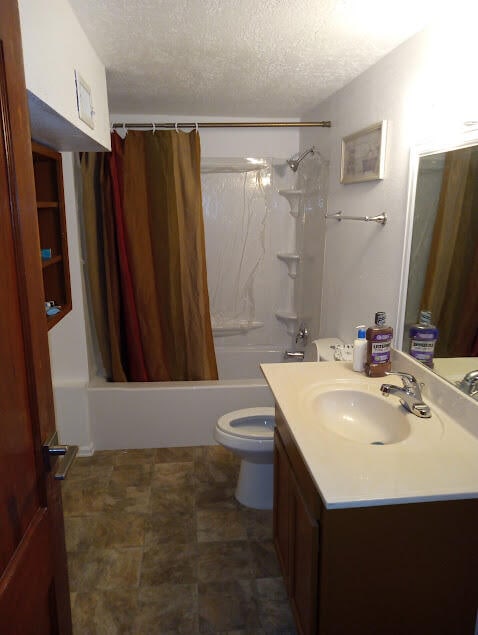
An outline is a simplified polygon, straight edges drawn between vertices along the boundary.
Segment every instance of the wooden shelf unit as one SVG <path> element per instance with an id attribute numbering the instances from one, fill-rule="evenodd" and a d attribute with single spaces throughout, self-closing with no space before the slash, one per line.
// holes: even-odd
<path id="1" fill-rule="evenodd" d="M 48 330 L 61 320 L 72 308 L 68 253 L 61 154 L 32 141 L 33 163 L 35 182 L 37 212 L 41 249 L 51 249 L 51 258 L 42 260 L 44 295 L 45 301 L 54 301 L 61 308 L 60 312 L 52 316 L 47 316 Z"/>

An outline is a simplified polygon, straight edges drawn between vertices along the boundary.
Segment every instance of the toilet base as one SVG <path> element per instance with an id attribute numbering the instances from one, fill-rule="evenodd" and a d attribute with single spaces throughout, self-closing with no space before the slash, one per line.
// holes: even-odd
<path id="1" fill-rule="evenodd" d="M 253 463 L 244 459 L 241 462 L 239 477 L 235 493 L 235 498 L 244 506 L 256 509 L 271 510 L 273 507 L 273 463 Z"/>

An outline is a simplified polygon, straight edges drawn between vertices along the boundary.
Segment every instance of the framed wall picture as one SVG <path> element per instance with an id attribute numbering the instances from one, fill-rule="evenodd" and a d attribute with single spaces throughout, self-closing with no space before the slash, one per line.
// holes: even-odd
<path id="1" fill-rule="evenodd" d="M 387 121 L 382 121 L 348 136 L 342 138 L 341 164 L 341 175 L 340 182 L 345 184 L 362 182 L 374 180 L 384 179 L 386 133 Z"/>

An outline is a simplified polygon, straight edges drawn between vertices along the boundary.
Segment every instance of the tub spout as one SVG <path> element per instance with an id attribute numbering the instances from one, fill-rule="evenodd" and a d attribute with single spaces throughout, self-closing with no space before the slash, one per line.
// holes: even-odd
<path id="1" fill-rule="evenodd" d="M 304 359 L 304 352 L 302 351 L 292 352 L 294 351 L 285 351 L 284 354 L 283 358 L 286 360 L 290 360 L 303 361 Z"/>

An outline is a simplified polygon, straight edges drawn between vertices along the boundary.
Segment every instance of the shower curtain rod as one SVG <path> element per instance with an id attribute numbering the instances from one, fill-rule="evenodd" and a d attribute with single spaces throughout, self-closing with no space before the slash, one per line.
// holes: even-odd
<path id="1" fill-rule="evenodd" d="M 237 128 L 244 128 L 249 127 L 253 128 L 274 127 L 282 128 L 295 127 L 331 127 L 331 121 L 305 122 L 282 122 L 278 121 L 276 122 L 195 122 L 191 123 L 181 122 L 173 123 L 169 122 L 125 123 L 116 122 L 111 125 L 112 129 L 134 129 L 152 127 L 153 129 L 158 128 L 174 129 L 185 128 L 220 128 L 224 127 Z"/>

